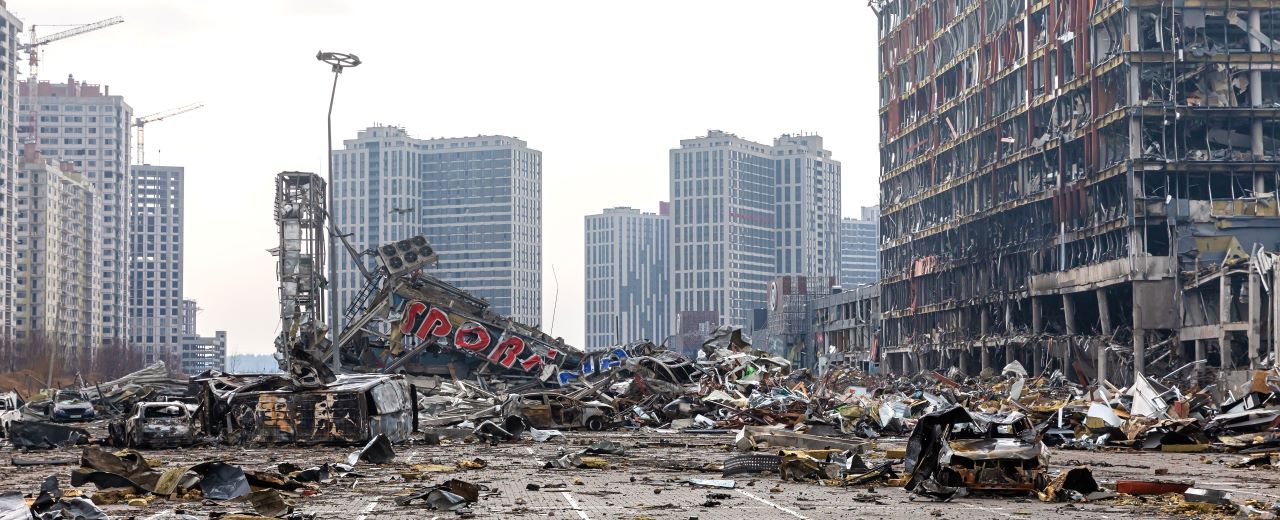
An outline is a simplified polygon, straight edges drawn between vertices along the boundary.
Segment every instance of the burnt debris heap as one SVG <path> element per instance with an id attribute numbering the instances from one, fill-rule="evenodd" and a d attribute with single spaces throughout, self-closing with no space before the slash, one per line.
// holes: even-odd
<path id="1" fill-rule="evenodd" d="M 1280 245 L 1280 200 L 1276 192 L 1280 131 L 1280 43 L 1280 2 L 1211 0 L 1189 3 L 1156 1 L 873 0 L 879 22 L 883 343 L 889 368 L 900 373 L 955 365 L 970 374 L 1018 360 L 1036 373 L 1059 368 L 1073 380 L 1133 381 L 1133 373 L 1165 374 L 1190 364 L 1183 374 L 1211 381 L 1222 374 L 1272 366 L 1280 336 L 1280 295 L 1273 251 Z"/>

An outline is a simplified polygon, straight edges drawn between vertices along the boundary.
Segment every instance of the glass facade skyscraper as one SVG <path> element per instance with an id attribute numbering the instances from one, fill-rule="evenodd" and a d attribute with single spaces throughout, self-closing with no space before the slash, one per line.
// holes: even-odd
<path id="1" fill-rule="evenodd" d="M 633 208 L 610 208 L 601 214 L 585 216 L 585 348 L 589 351 L 642 339 L 647 339 L 659 344 L 674 332 L 667 294 L 670 289 L 669 253 L 671 224 L 667 214 L 644 213 Z"/>
<path id="2" fill-rule="evenodd" d="M 841 224 L 840 257 L 840 282 L 846 289 L 858 285 L 876 283 L 879 279 L 879 206 L 862 207 L 861 218 L 844 218 Z"/>
<path id="3" fill-rule="evenodd" d="M 541 253 L 542 177 L 542 152 L 529 148 L 524 141 L 507 136 L 480 136 L 464 138 L 414 139 L 403 128 L 375 126 L 359 132 L 357 138 L 344 141 L 344 149 L 334 151 L 334 214 L 339 225 L 357 251 L 420 234 L 425 235 L 439 254 L 439 265 L 427 268 L 436 276 L 492 303 L 494 311 L 533 326 L 541 323 L 542 257 Z M 340 310 L 345 309 L 365 283 L 348 254 L 338 254 Z"/>
<path id="4" fill-rule="evenodd" d="M 835 277 L 838 260 L 838 230 L 840 199 L 840 166 L 822 146 L 823 138 L 816 135 L 783 135 L 771 146 L 749 141 L 726 132 L 711 130 L 704 137 L 682 140 L 679 148 L 670 151 L 670 184 L 672 231 L 672 313 L 716 312 L 721 324 L 753 329 L 753 311 L 766 308 L 768 285 L 776 276 Z"/>

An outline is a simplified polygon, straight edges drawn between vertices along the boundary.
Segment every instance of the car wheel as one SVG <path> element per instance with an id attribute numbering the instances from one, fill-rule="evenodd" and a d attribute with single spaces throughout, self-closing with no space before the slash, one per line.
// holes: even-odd
<path id="1" fill-rule="evenodd" d="M 604 423 L 603 419 L 599 416 L 592 416 L 586 421 L 586 425 L 589 430 L 594 431 L 600 431 L 604 430 Z"/>

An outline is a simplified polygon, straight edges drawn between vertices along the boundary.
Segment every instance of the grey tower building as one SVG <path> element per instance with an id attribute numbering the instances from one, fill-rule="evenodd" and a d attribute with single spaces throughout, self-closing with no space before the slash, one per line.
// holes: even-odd
<path id="1" fill-rule="evenodd" d="M 146 363 L 162 360 L 171 365 L 176 364 L 183 344 L 184 321 L 183 276 L 183 217 L 184 171 L 183 167 L 134 165 L 131 172 L 130 223 L 130 326 L 131 344 L 141 349 Z"/>
<path id="2" fill-rule="evenodd" d="M 775 270 L 778 275 L 795 275 L 814 278 L 837 277 L 840 263 L 839 237 L 841 198 L 840 184 L 842 163 L 833 159 L 831 152 L 823 148 L 823 137 L 816 135 L 784 135 L 774 140 L 773 146 L 775 191 Z"/>
<path id="3" fill-rule="evenodd" d="M 14 109 L 17 96 L 17 81 L 18 33 L 22 31 L 22 22 L 7 10 L 4 0 L 0 0 L 0 61 L 4 66 L 0 71 L 0 221 L 0 338 L 11 338 L 14 333 L 14 306 L 15 256 L 14 202 L 15 198 L 14 188 L 19 149 L 17 132 L 18 114 Z"/>
<path id="4" fill-rule="evenodd" d="M 344 140 L 344 149 L 334 151 L 334 215 L 355 248 L 362 250 L 419 234 L 426 235 L 439 254 L 439 265 L 431 269 L 435 275 L 491 302 L 495 311 L 527 324 L 541 324 L 542 256 L 542 152 L 529 148 L 524 141 L 507 136 L 482 136 L 463 138 L 414 139 L 402 128 L 376 126 L 360 131 L 355 139 Z M 365 283 L 348 255 L 339 254 L 340 309 L 344 309 Z"/>
<path id="5" fill-rule="evenodd" d="M 660 343 L 673 332 L 671 310 L 668 305 L 670 286 L 669 254 L 671 221 L 666 214 L 643 213 L 633 208 L 611 208 L 601 214 L 585 216 L 585 348 L 589 351 L 641 339 Z"/>
<path id="6" fill-rule="evenodd" d="M 746 327 L 750 324 L 753 310 L 765 308 L 767 287 L 775 272 L 775 194 L 774 163 L 769 146 L 745 140 L 729 133 L 712 130 L 704 137 L 682 140 L 679 148 L 670 151 L 670 187 L 673 236 L 672 302 L 675 312 L 694 311 L 712 311 L 718 313 L 722 324 Z"/>
<path id="7" fill-rule="evenodd" d="M 858 285 L 875 283 L 879 278 L 879 206 L 861 207 L 861 218 L 844 218 L 841 224 L 841 237 L 840 242 L 841 256 L 840 283 L 847 289 Z"/>
<path id="8" fill-rule="evenodd" d="M 783 135 L 770 146 L 745 140 L 729 133 L 712 130 L 704 137 L 682 140 L 680 149 L 671 150 L 671 211 L 673 227 L 673 313 L 716 311 L 722 324 L 752 328 L 754 311 L 766 308 L 768 284 L 780 274 L 829 279 L 838 275 L 841 165 L 823 146 L 823 137 Z"/>
<path id="9" fill-rule="evenodd" d="M 110 95 L 108 87 L 77 82 L 71 76 L 65 84 L 38 83 L 36 92 L 30 92 L 27 84 L 21 84 L 20 119 L 18 130 L 21 139 L 35 138 L 43 157 L 69 162 L 97 188 L 97 198 L 102 204 L 101 250 L 102 254 L 102 298 L 103 342 L 122 344 L 127 340 L 129 245 L 128 217 L 130 128 L 132 109 L 121 96 Z M 38 106 L 38 122 L 26 120 L 33 104 Z M 31 132 L 32 126 L 38 126 L 38 135 Z"/>

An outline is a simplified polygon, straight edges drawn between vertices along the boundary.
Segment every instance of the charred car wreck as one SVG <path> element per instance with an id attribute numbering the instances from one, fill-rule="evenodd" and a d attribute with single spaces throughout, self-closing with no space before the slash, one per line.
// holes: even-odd
<path id="1" fill-rule="evenodd" d="M 1030 492 L 1042 489 L 1046 485 L 1049 458 L 1048 451 L 1035 427 L 1025 415 L 1015 412 L 1004 416 L 971 412 L 958 405 L 926 415 L 919 420 L 909 439 L 904 464 L 910 478 L 905 488 L 915 493 L 944 500 L 971 490 L 998 492 Z"/>
<path id="2" fill-rule="evenodd" d="M 335 381 L 317 388 L 300 387 L 290 378 L 279 376 L 246 376 L 214 373 L 199 381 L 200 403 L 198 421 L 204 432 L 234 442 L 321 444 L 364 444 L 381 433 L 394 443 L 407 440 L 416 429 L 417 408 L 414 388 L 401 376 L 352 374 L 337 376 Z"/>
<path id="3" fill-rule="evenodd" d="M 195 434 L 194 415 L 188 406 L 179 402 L 140 402 L 135 404 L 130 414 L 124 419 L 112 421 L 108 426 L 111 443 L 116 446 L 141 447 L 175 447 L 193 445 L 196 439 Z"/>

